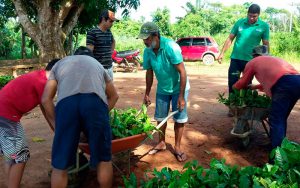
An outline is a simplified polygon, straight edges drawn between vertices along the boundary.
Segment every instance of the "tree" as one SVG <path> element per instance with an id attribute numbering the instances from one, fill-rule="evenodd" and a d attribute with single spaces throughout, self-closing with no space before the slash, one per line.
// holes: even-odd
<path id="1" fill-rule="evenodd" d="M 174 37 L 177 38 L 191 36 L 196 36 L 209 35 L 210 23 L 204 19 L 203 19 L 202 15 L 198 14 L 189 14 L 187 15 L 177 23 L 174 26 Z"/>
<path id="2" fill-rule="evenodd" d="M 267 7 L 267 9 L 263 12 L 265 13 L 267 18 L 265 19 L 269 22 L 271 31 L 275 32 L 278 31 L 287 31 L 288 29 L 288 20 L 290 20 L 290 14 L 287 10 L 283 9 L 278 9 L 271 7 Z"/>
<path id="3" fill-rule="evenodd" d="M 14 4 L 14 8 L 17 14 L 19 21 L 28 35 L 36 44 L 38 46 L 40 62 L 47 62 L 54 58 L 60 58 L 65 56 L 64 43 L 67 37 L 76 25 L 78 20 L 80 22 L 77 26 L 81 28 L 81 32 L 97 23 L 98 18 L 100 11 L 104 8 L 108 8 L 115 10 L 120 7 L 125 8 L 123 13 L 126 14 L 130 8 L 137 8 L 139 5 L 139 0 L 113 0 L 109 1 L 101 0 L 34 0 L 30 1 L 24 0 L 10 0 Z M 9 0 L 0 0 L 0 5 L 9 5 Z"/>
<path id="4" fill-rule="evenodd" d="M 16 15 L 14 11 L 14 6 L 10 0 L 0 0 L 0 27 L 3 27 L 8 20 L 9 18 L 13 17 L 17 16 Z"/>
<path id="5" fill-rule="evenodd" d="M 3 58 L 8 59 L 9 55 L 11 52 L 13 48 L 13 44 L 14 40 L 12 36 L 7 28 L 3 27 L 4 28 L 0 29 L 0 36 L 1 34 L 0 43 L 0 57 L 5 57 Z"/>
<path id="6" fill-rule="evenodd" d="M 165 6 L 163 10 L 162 11 L 159 7 L 152 15 L 152 19 L 154 23 L 155 22 L 160 29 L 160 33 L 164 36 L 170 37 L 171 36 L 172 36 L 171 30 L 170 17 L 170 11 Z"/>
<path id="7" fill-rule="evenodd" d="M 20 57 L 21 37 L 21 33 L 19 28 L 17 27 L 18 25 L 15 20 L 11 19 L 7 21 L 3 27 L 0 27 L 0 58 L 3 59 L 10 59 L 15 57 L 16 56 Z"/>

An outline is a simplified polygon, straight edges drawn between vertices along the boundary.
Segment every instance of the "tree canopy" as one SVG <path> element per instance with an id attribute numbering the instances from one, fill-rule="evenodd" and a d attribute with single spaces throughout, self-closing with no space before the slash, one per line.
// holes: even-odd
<path id="1" fill-rule="evenodd" d="M 37 44 L 40 54 L 40 62 L 46 62 L 54 58 L 60 58 L 65 56 L 64 43 L 67 37 L 77 24 L 77 26 L 79 31 L 83 33 L 89 28 L 96 25 L 98 21 L 100 12 L 103 8 L 108 8 L 112 10 L 116 10 L 119 8 L 125 8 L 123 14 L 128 13 L 128 10 L 132 8 L 136 9 L 139 5 L 139 0 L 112 0 L 108 1 L 104 0 L 34 0 L 30 1 L 24 0 L 0 0 L 1 13 L 0 18 L 1 23 L 5 22 L 7 19 L 12 17 L 17 18 L 30 38 Z"/>

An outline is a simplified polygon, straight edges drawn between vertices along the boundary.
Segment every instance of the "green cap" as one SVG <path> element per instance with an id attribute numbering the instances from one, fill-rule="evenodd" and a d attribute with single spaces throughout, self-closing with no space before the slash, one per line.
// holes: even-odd
<path id="1" fill-rule="evenodd" d="M 260 45 L 256 46 L 253 50 L 252 54 L 255 55 L 268 55 L 268 47 L 265 45 Z"/>
<path id="2" fill-rule="evenodd" d="M 155 23 L 151 22 L 147 22 L 143 24 L 140 30 L 140 32 L 138 36 L 138 38 L 142 39 L 146 39 L 152 34 L 150 33 L 154 33 L 159 32 L 159 28 L 158 27 Z"/>

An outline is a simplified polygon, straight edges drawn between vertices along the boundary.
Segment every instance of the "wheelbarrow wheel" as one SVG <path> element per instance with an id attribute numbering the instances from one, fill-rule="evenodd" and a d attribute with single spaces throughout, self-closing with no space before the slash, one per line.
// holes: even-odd
<path id="1" fill-rule="evenodd" d="M 245 147 L 245 148 L 249 146 L 250 140 L 250 136 L 248 136 L 244 138 L 241 138 L 243 147 Z"/>
<path id="2" fill-rule="evenodd" d="M 235 125 L 234 129 L 234 133 L 238 134 L 242 134 L 250 130 L 250 127 L 248 121 L 243 119 L 238 119 L 236 124 Z"/>

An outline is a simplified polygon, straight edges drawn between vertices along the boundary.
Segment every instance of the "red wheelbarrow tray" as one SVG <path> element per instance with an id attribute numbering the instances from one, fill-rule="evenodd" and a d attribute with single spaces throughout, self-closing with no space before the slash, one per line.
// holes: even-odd
<path id="1" fill-rule="evenodd" d="M 142 133 L 142 134 L 135 135 L 123 138 L 117 139 L 112 140 L 112 154 L 115 154 L 120 152 L 125 151 L 136 148 L 136 147 L 140 145 L 142 141 L 143 141 L 147 138 L 147 134 L 146 133 Z M 90 155 L 90 151 L 88 143 L 79 143 L 79 148 L 85 153 Z"/>
<path id="2" fill-rule="evenodd" d="M 112 140 L 112 154 L 116 154 L 116 153 L 133 149 L 140 145 L 140 143 L 146 139 L 147 138 L 147 134 L 146 133 L 142 133 L 140 134 L 131 136 L 123 138 L 117 139 Z M 90 154 L 90 150 L 88 144 L 89 143 L 79 143 L 79 147 L 84 153 L 89 154 Z M 160 122 L 160 124 L 156 126 L 156 129 L 160 129 L 160 128 L 167 120 L 178 112 L 178 110 L 176 110 L 169 114 L 164 120 Z M 155 129 L 152 133 L 152 136 L 156 131 Z"/>

